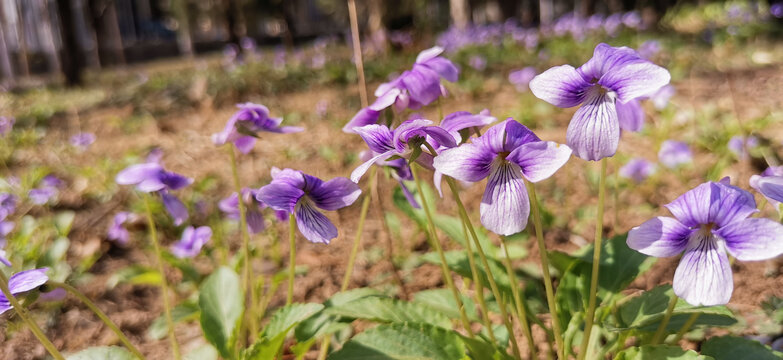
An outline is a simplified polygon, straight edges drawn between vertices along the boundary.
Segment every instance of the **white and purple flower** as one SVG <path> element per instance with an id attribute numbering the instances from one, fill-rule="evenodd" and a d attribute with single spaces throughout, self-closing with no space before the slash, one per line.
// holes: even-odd
<path id="1" fill-rule="evenodd" d="M 15 118 L 11 117 L 0 116 L 0 136 L 4 137 L 5 136 L 12 130 L 15 122 Z"/>
<path id="2" fill-rule="evenodd" d="M 46 176 L 39 182 L 38 187 L 31 189 L 28 193 L 28 197 L 31 203 L 38 205 L 42 205 L 49 202 L 59 194 L 59 189 L 64 185 L 63 181 L 51 174 Z"/>
<path id="3" fill-rule="evenodd" d="M 107 238 L 121 245 L 125 245 L 129 242 L 130 235 L 128 231 L 125 227 L 125 223 L 136 221 L 138 215 L 128 212 L 120 212 L 115 214 L 107 232 Z"/>
<path id="4" fill-rule="evenodd" d="M 97 137 L 92 133 L 86 132 L 82 132 L 72 136 L 70 139 L 70 144 L 79 150 L 84 151 L 88 149 L 90 145 L 94 143 Z"/>
<path id="5" fill-rule="evenodd" d="M 195 228 L 193 226 L 189 226 L 184 229 L 181 239 L 171 247 L 171 251 L 174 256 L 181 259 L 184 258 L 194 258 L 200 253 L 202 248 L 210 239 L 212 235 L 212 231 L 210 227 L 206 226 Z"/>
<path id="6" fill-rule="evenodd" d="M 258 132 L 285 133 L 292 133 L 304 131 L 302 127 L 284 126 L 280 126 L 283 119 L 270 117 L 268 108 L 263 105 L 251 103 L 245 103 L 243 104 L 237 104 L 238 110 L 228 121 L 223 131 L 212 135 L 212 140 L 215 145 L 222 145 L 229 142 L 233 143 L 240 152 L 245 154 L 249 153 L 255 144 Z"/>
<path id="7" fill-rule="evenodd" d="M 156 193 L 161 196 L 164 206 L 174 220 L 174 225 L 180 225 L 189 217 L 187 209 L 183 203 L 176 197 L 169 192 L 181 189 L 191 184 L 194 180 L 172 172 L 166 171 L 160 164 L 152 162 L 140 164 L 132 165 L 121 171 L 116 177 L 116 182 L 121 185 L 136 185 L 136 190 L 147 193 Z"/>
<path id="8" fill-rule="evenodd" d="M 532 79 L 538 74 L 535 68 L 531 66 L 519 70 L 513 71 L 508 75 L 508 79 L 511 84 L 513 84 L 518 92 L 525 92 L 529 90 L 529 84 Z"/>
<path id="9" fill-rule="evenodd" d="M 42 268 L 40 269 L 33 269 L 19 272 L 11 276 L 8 282 L 8 287 L 12 295 L 15 296 L 31 291 L 45 284 L 49 279 L 46 273 L 49 268 Z M 0 293 L 0 314 L 2 314 L 13 308 L 13 307 L 7 297 L 2 293 Z"/>
<path id="10" fill-rule="evenodd" d="M 259 233 L 265 229 L 264 217 L 261 211 L 267 207 L 264 203 L 256 199 L 258 190 L 247 188 L 241 190 L 243 205 L 245 203 L 247 227 L 251 234 Z M 239 202 L 239 198 L 235 192 L 228 197 L 219 201 L 218 208 L 229 218 L 235 220 L 240 219 Z M 287 220 L 287 212 L 276 210 L 275 215 L 278 220 Z"/>
<path id="11" fill-rule="evenodd" d="M 783 201 L 783 166 L 773 166 L 768 168 L 759 175 L 753 175 L 750 179 L 750 186 L 763 195 L 776 210 L 780 211 L 780 205 Z"/>
<path id="12" fill-rule="evenodd" d="M 688 145 L 683 142 L 672 140 L 666 140 L 661 145 L 658 155 L 659 161 L 668 168 L 673 169 L 683 165 L 691 163 L 693 160 L 693 155 Z"/>
<path id="13" fill-rule="evenodd" d="M 619 176 L 626 178 L 631 179 L 637 183 L 641 183 L 645 180 L 657 170 L 654 164 L 642 158 L 633 158 L 625 165 L 619 169 Z"/>

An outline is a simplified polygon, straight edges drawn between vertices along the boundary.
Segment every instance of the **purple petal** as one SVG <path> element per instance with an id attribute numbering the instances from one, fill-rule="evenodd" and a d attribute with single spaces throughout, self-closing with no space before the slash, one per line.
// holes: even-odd
<path id="1" fill-rule="evenodd" d="M 492 163 L 496 156 L 496 154 L 477 144 L 468 143 L 455 148 L 444 150 L 433 160 L 433 165 L 438 172 L 462 181 L 476 182 L 489 176 Z"/>
<path id="2" fill-rule="evenodd" d="M 178 226 L 182 224 L 189 217 L 187 209 L 185 205 L 176 197 L 166 192 L 162 192 L 161 195 L 163 203 L 166 209 L 172 217 L 174 221 L 174 225 Z"/>
<path id="3" fill-rule="evenodd" d="M 159 176 L 163 169 L 158 163 L 146 163 L 140 164 L 132 165 L 119 172 L 116 177 L 116 182 L 121 185 L 137 185 L 138 190 L 145 192 L 152 192 L 162 190 L 166 186 L 160 181 Z"/>
<path id="4" fill-rule="evenodd" d="M 458 131 L 469 128 L 475 127 L 482 128 L 496 121 L 498 119 L 488 114 L 490 113 L 486 110 L 474 115 L 466 111 L 459 111 L 448 115 L 440 122 L 440 127 L 450 132 L 454 131 Z"/>
<path id="5" fill-rule="evenodd" d="M 615 103 L 619 124 L 621 129 L 626 131 L 637 132 L 643 129 L 645 113 L 638 100 L 633 99 L 625 103 L 618 101 Z"/>
<path id="6" fill-rule="evenodd" d="M 228 218 L 237 219 L 239 215 L 239 211 L 238 207 L 239 200 L 235 191 L 230 196 L 219 201 L 218 206 L 219 210 L 227 214 Z"/>
<path id="7" fill-rule="evenodd" d="M 305 185 L 305 178 L 304 174 L 300 171 L 287 168 L 282 170 L 275 167 L 271 168 L 271 174 L 273 178 L 273 182 L 284 183 L 289 185 L 300 189 L 304 189 Z"/>
<path id="8" fill-rule="evenodd" d="M 627 64 L 646 61 L 634 50 L 628 47 L 613 47 L 601 42 L 594 50 L 593 57 L 580 67 L 577 71 L 587 79 L 597 80 L 601 79 L 604 75 L 619 69 Z"/>
<path id="9" fill-rule="evenodd" d="M 160 181 L 166 185 L 169 190 L 178 190 L 185 187 L 189 185 L 193 182 L 193 179 L 189 178 L 183 176 L 173 172 L 163 171 L 160 175 Z"/>
<path id="10" fill-rule="evenodd" d="M 668 217 L 657 217 L 647 221 L 641 225 L 633 228 L 628 232 L 627 243 L 630 248 L 638 251 L 646 255 L 657 257 L 668 257 L 677 255 L 681 253 L 685 250 L 690 235 L 692 230 L 675 219 Z"/>
<path id="11" fill-rule="evenodd" d="M 7 255 L 5 250 L 1 249 L 0 250 L 0 263 L 1 263 L 7 267 L 11 267 L 12 265 L 10 261 L 8 260 Z"/>
<path id="12" fill-rule="evenodd" d="M 460 137 L 455 138 L 455 135 L 451 134 L 446 130 L 438 126 L 428 126 L 422 129 L 428 136 L 438 144 L 445 147 L 450 148 L 457 146 L 457 139 Z"/>
<path id="13" fill-rule="evenodd" d="M 472 142 L 481 146 L 491 152 L 497 154 L 503 152 L 509 152 L 526 143 L 541 141 L 532 131 L 512 118 L 509 118 L 504 121 L 489 128 L 486 133 Z"/>
<path id="14" fill-rule="evenodd" d="M 439 75 L 433 71 L 425 67 L 415 66 L 413 70 L 407 71 L 401 77 L 403 83 L 410 94 L 411 98 L 422 105 L 426 105 L 431 103 L 437 99 L 441 94 Z"/>
<path id="15" fill-rule="evenodd" d="M 655 165 L 647 160 L 639 158 L 632 159 L 625 165 L 619 169 L 619 175 L 622 177 L 631 179 L 638 183 L 641 183 L 656 171 Z"/>
<path id="16" fill-rule="evenodd" d="M 251 136 L 238 136 L 233 142 L 238 151 L 244 154 L 248 154 L 253 148 L 256 142 L 256 138 Z"/>
<path id="17" fill-rule="evenodd" d="M 293 213 L 295 205 L 304 194 L 303 190 L 284 182 L 278 182 L 274 181 L 266 186 L 261 187 L 256 195 L 257 200 L 276 210 L 286 211 L 290 213 Z"/>
<path id="18" fill-rule="evenodd" d="M 402 93 L 401 89 L 395 88 L 391 88 L 386 92 L 379 96 L 373 103 L 369 105 L 367 109 L 377 112 L 379 112 L 395 104 Z"/>
<path id="19" fill-rule="evenodd" d="M 344 126 L 342 130 L 347 133 L 355 133 L 354 129 L 358 127 L 362 127 L 367 125 L 376 124 L 379 119 L 380 112 L 373 110 L 369 108 L 363 108 Z"/>
<path id="20" fill-rule="evenodd" d="M 179 258 L 192 258 L 198 255 L 201 251 L 203 245 L 207 243 L 212 236 L 212 232 L 211 228 L 207 226 L 204 226 L 194 229 L 191 225 L 184 230 L 180 241 L 172 245 L 171 250 L 173 255 Z"/>
<path id="21" fill-rule="evenodd" d="M 49 279 L 46 273 L 49 268 L 43 268 L 39 269 L 33 269 L 20 272 L 13 275 L 8 281 L 8 285 L 10 292 L 14 295 L 29 291 L 37 288 L 46 283 Z"/>
<path id="22" fill-rule="evenodd" d="M 688 145 L 682 142 L 670 140 L 667 140 L 662 143 L 658 154 L 659 160 L 663 165 L 669 168 L 675 168 L 681 165 L 692 162 L 692 154 Z"/>
<path id="23" fill-rule="evenodd" d="M 648 96 L 655 93 L 662 87 L 669 83 L 670 79 L 670 73 L 665 69 L 648 61 L 637 61 L 621 65 L 606 74 L 599 80 L 599 84 L 616 92 L 618 96 L 618 100 L 624 103 L 643 96 Z"/>
<path id="24" fill-rule="evenodd" d="M 697 306 L 710 306 L 728 304 L 733 288 L 733 281 L 731 268 L 722 244 L 711 235 L 705 236 L 699 232 L 692 234 L 685 252 L 675 272 L 673 283 L 674 293 L 690 304 Z"/>
<path id="25" fill-rule="evenodd" d="M 775 176 L 769 176 L 765 177 L 761 177 L 756 179 L 756 187 L 761 194 L 768 198 L 779 202 L 783 202 L 783 177 Z"/>
<path id="26" fill-rule="evenodd" d="M 521 167 L 522 175 L 528 180 L 535 183 L 541 181 L 550 177 L 570 159 L 572 151 L 568 146 L 549 141 L 539 141 L 524 144 L 512 151 L 506 158 L 507 160 L 515 163 Z"/>
<path id="27" fill-rule="evenodd" d="M 378 161 L 386 160 L 391 157 L 395 154 L 396 150 L 389 150 L 389 151 L 376 155 L 363 163 L 355 169 L 353 171 L 350 176 L 351 181 L 357 183 L 370 167 Z"/>
<path id="28" fill-rule="evenodd" d="M 616 152 L 619 142 L 619 132 L 620 128 L 614 101 L 608 94 L 593 94 L 588 98 L 586 103 L 576 111 L 567 129 L 567 143 L 573 150 L 575 155 L 585 160 L 599 160 L 605 157 L 613 156 Z"/>
<path id="29" fill-rule="evenodd" d="M 527 224 L 530 209 L 530 205 L 526 188 L 521 175 L 521 169 L 517 164 L 495 162 L 492 167 L 484 194 L 480 205 L 481 223 L 489 230 L 501 235 L 510 235 L 523 231 Z"/>
<path id="30" fill-rule="evenodd" d="M 342 177 L 338 177 L 321 184 L 307 194 L 316 206 L 324 210 L 333 211 L 350 205 L 354 203 L 361 193 L 359 186 L 347 178 Z"/>
<path id="31" fill-rule="evenodd" d="M 752 261 L 770 259 L 778 256 L 783 253 L 783 225 L 772 220 L 761 218 L 751 218 L 740 221 L 736 221 L 717 230 L 715 233 L 725 240 L 728 251 L 736 258 L 743 261 Z"/>
<path id="32" fill-rule="evenodd" d="M 551 68 L 532 79 L 529 84 L 529 88 L 536 97 L 558 107 L 565 108 L 576 106 L 584 101 L 586 92 L 590 85 L 571 65 L 562 65 Z"/>
<path id="33" fill-rule="evenodd" d="M 690 227 L 695 227 L 713 223 L 721 227 L 736 221 L 740 221 L 757 212 L 754 199 L 751 194 L 734 186 L 711 182 L 706 182 L 687 192 L 665 206 L 683 224 Z"/>
<path id="34" fill-rule="evenodd" d="M 265 225 L 263 215 L 259 211 L 248 209 L 246 216 L 247 225 L 248 229 L 251 234 L 256 234 L 261 232 L 265 229 Z"/>
<path id="35" fill-rule="evenodd" d="M 320 243 L 329 244 L 331 240 L 337 237 L 338 233 L 337 229 L 327 217 L 318 211 L 308 199 L 304 199 L 297 203 L 294 212 L 299 231 L 310 241 L 314 243 Z"/>
<path id="36" fill-rule="evenodd" d="M 395 133 L 392 132 L 389 128 L 384 125 L 371 124 L 365 126 L 353 128 L 353 131 L 360 135 L 367 144 L 370 149 L 371 150 L 376 153 L 383 153 L 395 149 L 394 142 Z"/>
<path id="37" fill-rule="evenodd" d="M 417 55 L 416 63 L 423 63 L 427 61 L 435 58 L 445 51 L 442 47 L 438 46 L 433 47 L 422 51 Z"/>
<path id="38" fill-rule="evenodd" d="M 441 77 L 446 80 L 450 82 L 457 82 L 459 75 L 459 70 L 450 60 L 441 57 L 437 57 L 420 64 L 420 66 L 425 66 L 430 69 L 436 73 Z"/>
<path id="39" fill-rule="evenodd" d="M 411 206 L 416 209 L 420 209 L 421 207 L 416 200 L 414 196 L 402 180 L 398 180 L 400 186 L 404 196 Z M 442 197 L 442 192 L 441 195 Z"/>

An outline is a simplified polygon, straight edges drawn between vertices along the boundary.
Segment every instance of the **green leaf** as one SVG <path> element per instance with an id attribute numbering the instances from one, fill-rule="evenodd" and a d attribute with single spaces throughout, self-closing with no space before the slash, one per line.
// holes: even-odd
<path id="1" fill-rule="evenodd" d="M 457 333 L 453 331 L 425 324 L 403 324 L 382 325 L 361 333 L 346 343 L 342 349 L 331 354 L 327 359 L 331 360 L 453 360 L 468 359 L 465 345 Z"/>
<path id="2" fill-rule="evenodd" d="M 275 312 L 271 319 L 269 324 L 265 328 L 262 335 L 266 338 L 273 338 L 282 333 L 287 334 L 290 329 L 318 312 L 324 308 L 324 305 L 315 303 L 302 304 L 296 303 L 281 308 Z"/>
<path id="3" fill-rule="evenodd" d="M 59 236 L 67 237 L 70 232 L 75 217 L 75 213 L 72 211 L 64 211 L 56 214 L 54 218 L 54 224 Z"/>
<path id="4" fill-rule="evenodd" d="M 172 309 L 171 313 L 174 324 L 187 321 L 199 319 L 200 314 L 198 305 L 195 302 L 189 301 L 178 305 Z M 148 329 L 147 333 L 148 337 L 154 340 L 160 340 L 167 336 L 168 331 L 168 327 L 165 315 L 161 315 L 152 322 Z"/>
<path id="5" fill-rule="evenodd" d="M 184 356 L 184 360 L 218 360 L 219 356 L 218 352 L 211 344 L 205 344 L 191 351 Z"/>
<path id="6" fill-rule="evenodd" d="M 659 359 L 676 360 L 712 360 L 712 358 L 708 356 L 700 355 L 696 352 L 692 350 L 684 350 L 677 346 L 661 345 L 647 345 L 640 347 L 629 347 L 617 354 L 614 360 L 655 360 Z"/>
<path id="7" fill-rule="evenodd" d="M 216 348 L 223 357 L 230 358 L 232 354 L 233 340 L 238 329 L 238 324 L 243 312 L 243 293 L 241 289 L 239 276 L 232 270 L 225 266 L 219 268 L 205 280 L 200 289 L 199 296 L 199 306 L 201 310 L 200 322 L 205 336 Z"/>
<path id="8" fill-rule="evenodd" d="M 353 301 L 343 305 L 327 308 L 324 312 L 325 314 L 342 316 L 350 318 L 354 318 L 365 319 L 380 322 L 403 323 L 403 322 L 418 323 L 425 323 L 445 328 L 451 328 L 451 321 L 442 313 L 433 311 L 430 307 L 422 304 L 406 302 L 390 298 L 374 297 L 369 297 Z"/>
<path id="9" fill-rule="evenodd" d="M 159 285 L 161 280 L 159 272 L 149 268 L 139 265 L 132 265 L 118 271 L 107 280 L 107 288 L 111 289 L 121 283 L 127 283 L 133 285 Z"/>
<path id="10" fill-rule="evenodd" d="M 444 314 L 452 319 L 456 319 L 460 318 L 460 313 L 453 295 L 449 289 L 433 289 L 431 290 L 425 290 L 414 294 L 414 302 L 423 304 L 431 308 Z M 476 312 L 476 307 L 471 298 L 462 294 L 461 299 L 469 319 L 474 320 L 478 320 L 478 316 Z"/>
<path id="11" fill-rule="evenodd" d="M 466 251 L 449 251 L 444 254 L 448 267 L 453 271 L 466 278 L 472 279 L 472 273 Z M 487 258 L 491 273 L 500 290 L 510 297 L 512 297 L 509 278 L 505 268 L 501 263 L 493 259 Z M 487 274 L 478 256 L 474 254 L 474 257 L 481 280 L 485 286 L 489 286 Z M 435 264 L 440 264 L 440 259 L 437 253 L 428 253 L 422 256 L 422 260 Z M 519 279 L 514 280 L 519 282 Z"/>
<path id="12" fill-rule="evenodd" d="M 502 349 L 478 337 L 473 339 L 460 335 L 462 341 L 465 345 L 472 359 L 510 360 L 514 359 Z"/>
<path id="13" fill-rule="evenodd" d="M 740 337 L 728 336 L 710 338 L 701 345 L 701 351 L 703 355 L 708 355 L 717 360 L 754 359 L 755 360 L 778 360 L 783 359 L 783 353 L 775 351 L 757 341 Z"/>
<path id="14" fill-rule="evenodd" d="M 136 357 L 128 351 L 121 347 L 113 346 L 108 346 L 104 347 L 91 347 L 72 355 L 66 357 L 67 360 L 136 360 Z"/>
<path id="15" fill-rule="evenodd" d="M 286 333 L 291 329 L 289 327 L 284 333 L 280 333 L 272 339 L 262 338 L 250 347 L 242 352 L 241 359 L 244 360 L 275 360 L 280 351 L 281 346 L 282 347 L 286 337 Z"/>
<path id="16" fill-rule="evenodd" d="M 319 337 L 337 331 L 342 331 L 342 326 L 347 325 L 346 322 L 354 321 L 351 319 L 345 319 L 339 316 L 325 314 L 322 309 L 320 312 L 303 321 L 300 325 L 295 328 L 295 336 L 298 342 L 302 342 L 312 338 Z M 367 297 L 376 297 L 383 296 L 379 291 L 368 288 L 359 288 L 335 294 L 328 300 L 324 304 L 326 308 L 343 305 L 352 301 Z"/>
<path id="17" fill-rule="evenodd" d="M 39 261 L 38 264 L 39 267 L 53 267 L 60 263 L 65 256 L 70 246 L 70 240 L 66 237 L 61 236 L 55 239 L 51 245 Z"/>

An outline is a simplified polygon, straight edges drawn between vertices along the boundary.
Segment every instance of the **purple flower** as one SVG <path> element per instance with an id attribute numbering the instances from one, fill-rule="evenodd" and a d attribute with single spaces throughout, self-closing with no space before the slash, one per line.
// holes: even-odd
<path id="1" fill-rule="evenodd" d="M 11 293 L 15 298 L 18 295 L 35 289 L 45 284 L 49 280 L 46 274 L 49 268 L 43 268 L 39 269 L 33 269 L 19 272 L 11 276 L 8 282 L 8 286 Z M 10 302 L 3 293 L 0 293 L 0 315 L 13 308 Z"/>
<path id="2" fill-rule="evenodd" d="M 262 211 L 267 205 L 261 202 L 256 199 L 257 190 L 245 188 L 242 191 L 242 200 L 245 205 L 246 211 L 246 218 L 248 230 L 253 234 L 259 233 L 265 229 L 265 225 Z M 219 209 L 226 214 L 228 218 L 236 220 L 240 218 L 239 205 L 239 199 L 235 191 L 227 198 L 220 201 L 218 205 Z"/>
<path id="3" fill-rule="evenodd" d="M 323 210 L 332 211 L 351 205 L 357 199 L 361 192 L 357 184 L 346 178 L 339 177 L 325 182 L 313 176 L 305 174 L 298 170 L 272 168 L 272 182 L 259 190 L 255 198 L 276 210 L 285 211 L 295 217 L 300 232 L 311 242 L 327 244 L 338 235 L 337 229 L 327 217 L 317 210 L 318 207 Z"/>
<path id="4" fill-rule="evenodd" d="M 654 106 L 657 110 L 661 110 L 665 108 L 668 104 L 671 97 L 676 94 L 676 89 L 671 85 L 667 85 L 662 87 L 656 92 L 650 96 L 650 100 L 652 101 Z"/>
<path id="5" fill-rule="evenodd" d="M 637 98 L 650 95 L 669 82 L 670 76 L 667 70 L 642 58 L 632 49 L 625 47 L 617 48 L 601 43 L 596 48 L 592 59 L 577 69 L 569 65 L 556 66 L 535 77 L 530 83 L 530 88 L 534 95 L 556 106 L 565 108 L 584 104 L 574 114 L 567 131 L 567 143 L 573 149 L 576 156 L 586 160 L 597 160 L 614 155 L 618 146 L 620 134 L 620 123 L 618 107 L 626 106 Z"/>
<path id="6" fill-rule="evenodd" d="M 0 136 L 6 136 L 12 129 L 15 122 L 15 119 L 12 117 L 8 117 L 0 116 Z"/>
<path id="7" fill-rule="evenodd" d="M 779 203 L 783 202 L 783 166 L 775 166 L 773 167 L 769 167 L 759 175 L 753 175 L 750 179 L 750 186 L 767 198 L 770 204 L 776 209 L 780 211 Z"/>
<path id="8" fill-rule="evenodd" d="M 0 262 L 6 266 L 10 267 L 11 265 L 10 261 L 7 259 L 6 252 L 4 249 L 6 244 L 6 238 L 8 234 L 12 231 L 14 227 L 14 223 L 10 221 L 4 220 L 0 220 Z"/>
<path id="9" fill-rule="evenodd" d="M 328 113 L 329 105 L 329 104 L 328 100 L 324 99 L 322 99 L 317 103 L 315 107 L 315 111 L 316 115 L 320 118 L 325 118 Z"/>
<path id="10" fill-rule="evenodd" d="M 619 170 L 619 175 L 625 178 L 629 178 L 638 183 L 642 182 L 655 172 L 655 165 L 652 163 L 642 158 L 634 158 L 621 168 Z"/>
<path id="11" fill-rule="evenodd" d="M 171 246 L 171 251 L 174 256 L 181 259 L 184 258 L 193 258 L 199 254 L 204 244 L 208 242 L 212 236 L 212 232 L 211 228 L 207 226 L 203 226 L 196 228 L 189 226 L 184 229 L 181 240 Z"/>
<path id="12" fill-rule="evenodd" d="M 639 47 L 638 52 L 640 56 L 646 59 L 650 59 L 661 51 L 661 43 L 657 40 L 649 40 L 642 43 Z"/>
<path id="13" fill-rule="evenodd" d="M 771 15 L 777 18 L 783 18 L 783 2 L 779 2 L 770 6 L 769 10 Z"/>
<path id="14" fill-rule="evenodd" d="M 755 136 L 751 136 L 745 137 L 738 135 L 732 137 L 729 141 L 727 145 L 728 149 L 735 155 L 740 158 L 743 158 L 747 156 L 749 151 L 759 146 L 758 140 Z"/>
<path id="15" fill-rule="evenodd" d="M 287 126 L 280 126 L 283 118 L 274 118 L 270 117 L 268 108 L 263 105 L 251 103 L 237 104 L 238 110 L 228 121 L 223 131 L 213 134 L 212 138 L 214 145 L 221 145 L 232 142 L 240 152 L 247 154 L 254 146 L 258 132 L 287 133 L 301 132 L 304 128 Z"/>
<path id="16" fill-rule="evenodd" d="M 672 169 L 685 164 L 691 163 L 693 155 L 689 147 L 686 143 L 672 140 L 666 140 L 661 145 L 658 155 L 659 161 L 668 168 Z"/>
<path id="17" fill-rule="evenodd" d="M 458 133 L 448 131 L 438 126 L 432 125 L 432 121 L 423 119 L 412 119 L 404 122 L 398 127 L 392 130 L 384 125 L 373 124 L 353 129 L 364 139 L 374 156 L 358 167 L 351 173 L 351 180 L 357 182 L 372 165 L 380 160 L 386 160 L 394 156 L 398 156 L 402 158 L 408 158 L 415 149 L 420 149 L 425 140 L 437 149 L 441 146 L 448 147 L 453 147 L 457 145 Z M 426 166 L 431 162 L 431 155 L 422 151 L 421 154 L 416 160 Z"/>
<path id="18" fill-rule="evenodd" d="M 638 11 L 632 11 L 625 13 L 622 17 L 622 23 L 627 27 L 633 29 L 637 29 L 641 28 L 643 24 L 642 19 Z"/>
<path id="19" fill-rule="evenodd" d="M 532 79 L 538 74 L 534 67 L 525 67 L 525 68 L 511 72 L 508 77 L 509 82 L 513 84 L 518 92 L 525 92 L 529 90 L 529 84 Z"/>
<path id="20" fill-rule="evenodd" d="M 161 196 L 164 206 L 173 218 L 175 225 L 181 225 L 188 217 L 187 207 L 178 199 L 168 192 L 186 187 L 194 180 L 172 172 L 166 171 L 159 163 L 144 163 L 130 166 L 120 172 L 116 177 L 116 182 L 121 185 L 135 185 L 138 191 L 149 193 L 156 193 Z"/>
<path id="21" fill-rule="evenodd" d="M 538 182 L 549 177 L 567 162 L 571 154 L 571 149 L 567 146 L 541 140 L 525 126 L 510 118 L 505 121 L 492 127 L 483 135 L 466 144 L 441 152 L 434 160 L 433 165 L 437 171 L 462 181 L 476 182 L 488 177 L 487 186 L 480 206 L 481 222 L 489 230 L 502 235 L 514 234 L 524 229 L 527 223 L 530 207 L 528 196 L 524 181 Z"/>
<path id="22" fill-rule="evenodd" d="M 121 245 L 126 245 L 129 240 L 129 232 L 124 226 L 126 222 L 131 222 L 135 221 L 137 217 L 135 214 L 128 212 L 120 212 L 115 215 L 109 228 L 107 232 L 107 238 Z"/>
<path id="23" fill-rule="evenodd" d="M 18 201 L 17 197 L 12 194 L 8 193 L 0 193 L 0 220 L 4 219 L 15 211 L 17 202 Z"/>
<path id="24" fill-rule="evenodd" d="M 74 135 L 70 139 L 71 145 L 77 148 L 82 151 L 86 150 L 96 139 L 95 135 L 91 133 L 82 132 Z"/>
<path id="25" fill-rule="evenodd" d="M 28 193 L 28 197 L 33 204 L 38 205 L 42 205 L 47 203 L 59 194 L 59 188 L 63 186 L 63 181 L 51 174 L 44 177 L 39 183 L 37 188 L 31 189 Z"/>
<path id="26" fill-rule="evenodd" d="M 723 180 L 719 183 L 707 182 L 687 192 L 666 206 L 674 217 L 656 217 L 629 231 L 627 239 L 628 246 L 647 255 L 657 257 L 669 257 L 684 253 L 676 270 L 673 281 L 674 293 L 691 304 L 708 306 L 725 304 L 729 302 L 733 288 L 732 274 L 725 250 L 739 260 L 749 261 L 773 258 L 783 253 L 783 225 L 765 218 L 748 218 L 757 211 L 753 195 Z"/>
<path id="27" fill-rule="evenodd" d="M 482 56 L 478 55 L 474 55 L 470 57 L 469 62 L 470 67 L 478 71 L 482 71 L 486 69 L 487 63 L 486 59 Z"/>

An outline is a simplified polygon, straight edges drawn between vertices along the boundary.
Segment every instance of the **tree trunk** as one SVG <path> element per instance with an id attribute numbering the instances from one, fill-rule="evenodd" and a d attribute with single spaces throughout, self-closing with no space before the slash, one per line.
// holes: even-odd
<path id="1" fill-rule="evenodd" d="M 450 8 L 450 13 L 452 21 L 452 25 L 458 29 L 462 30 L 466 29 L 470 21 L 470 10 L 468 0 L 449 0 Z"/>
<path id="2" fill-rule="evenodd" d="M 62 71 L 65 78 L 66 85 L 70 87 L 77 86 L 82 84 L 81 74 L 84 63 L 82 59 L 80 47 L 78 45 L 74 16 L 74 11 L 71 0 L 57 0 L 58 11 L 62 28 L 61 29 L 62 46 L 60 51 L 62 66 Z"/>
<path id="3" fill-rule="evenodd" d="M 374 44 L 377 46 L 379 51 L 385 53 L 388 49 L 388 39 L 386 29 L 383 22 L 383 0 L 368 0 L 368 20 L 367 24 L 369 32 Z"/>
<path id="4" fill-rule="evenodd" d="M 3 24 L 0 24 L 0 74 L 3 80 L 2 83 L 7 86 L 13 86 L 15 81 L 15 77 L 10 57 L 10 52 L 7 46 L 6 39 L 6 32 Z M 0 18 L 5 24 L 5 19 L 3 9 L 0 5 Z"/>
<path id="5" fill-rule="evenodd" d="M 554 16 L 554 7 L 553 0 L 540 0 L 539 3 L 540 22 L 542 25 L 552 23 Z"/>
<path id="6" fill-rule="evenodd" d="M 51 17 L 49 12 L 47 0 L 39 0 L 38 7 L 39 12 L 38 16 L 41 21 L 38 31 L 47 60 L 49 71 L 51 74 L 55 74 L 59 72 L 61 68 L 59 56 L 54 39 L 55 35 L 51 21 Z"/>
<path id="7" fill-rule="evenodd" d="M 177 21 L 178 25 L 176 35 L 177 33 L 177 42 L 180 53 L 187 58 L 191 58 L 193 55 L 193 45 L 189 22 L 187 4 L 185 0 L 172 0 L 172 10 Z"/>
<path id="8" fill-rule="evenodd" d="M 240 57 L 242 56 L 244 50 L 241 45 L 241 40 L 246 34 L 246 29 L 243 16 L 242 15 L 239 8 L 238 0 L 225 0 L 224 4 L 226 24 L 229 36 L 228 42 L 235 45 Z"/>
<path id="9" fill-rule="evenodd" d="M 99 57 L 102 66 L 109 65 L 119 65 L 125 63 L 124 52 L 121 35 L 119 29 L 117 18 L 116 8 L 113 0 L 90 0 L 89 5 L 93 22 L 93 28 L 96 33 Z"/>

